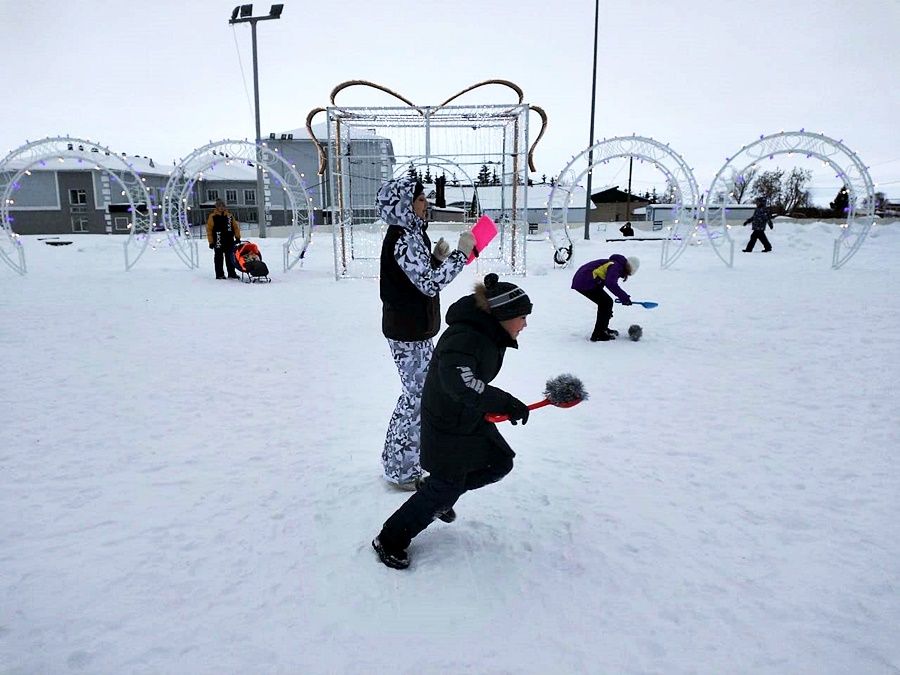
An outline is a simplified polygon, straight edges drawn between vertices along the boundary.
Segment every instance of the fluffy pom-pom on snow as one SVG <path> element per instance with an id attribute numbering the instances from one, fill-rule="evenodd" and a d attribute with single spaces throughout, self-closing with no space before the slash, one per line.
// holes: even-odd
<path id="1" fill-rule="evenodd" d="M 639 341 L 642 336 L 642 329 L 640 325 L 634 324 L 629 327 L 628 332 L 629 338 L 633 341 Z"/>
<path id="2" fill-rule="evenodd" d="M 547 381 L 544 393 L 545 398 L 551 403 L 555 405 L 563 404 L 587 399 L 588 395 L 580 379 L 570 374 L 562 374 Z"/>

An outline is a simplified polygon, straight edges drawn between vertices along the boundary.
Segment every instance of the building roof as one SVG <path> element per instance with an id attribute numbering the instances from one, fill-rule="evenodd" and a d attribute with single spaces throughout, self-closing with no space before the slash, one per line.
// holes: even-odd
<path id="1" fill-rule="evenodd" d="M 479 204 L 482 210 L 499 210 L 502 206 L 502 193 L 501 186 L 477 186 Z M 527 187 L 528 207 L 532 209 L 546 208 L 553 187 L 549 184 L 534 184 Z M 573 188 L 558 188 L 555 195 L 556 205 L 561 207 L 567 191 L 571 196 L 568 203 L 570 207 L 583 207 L 586 200 L 586 190 L 580 185 Z M 472 201 L 473 188 L 447 185 L 445 189 L 446 202 L 448 206 L 455 204 L 466 204 Z M 426 194 L 431 201 L 434 197 L 434 188 L 429 184 L 426 188 Z"/>

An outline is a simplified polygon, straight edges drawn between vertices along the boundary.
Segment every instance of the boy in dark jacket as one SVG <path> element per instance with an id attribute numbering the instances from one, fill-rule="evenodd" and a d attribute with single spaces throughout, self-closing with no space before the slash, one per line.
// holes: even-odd
<path id="1" fill-rule="evenodd" d="M 637 272 L 640 262 L 637 257 L 625 257 L 619 254 L 613 254 L 607 259 L 600 259 L 589 262 L 581 266 L 573 277 L 571 288 L 577 291 L 597 305 L 595 325 L 590 338 L 592 342 L 613 340 L 619 332 L 608 328 L 612 316 L 613 300 L 603 289 L 606 288 L 616 296 L 624 306 L 632 304 L 630 296 L 618 285 Z"/>
<path id="2" fill-rule="evenodd" d="M 751 224 L 752 230 L 750 239 L 742 252 L 752 252 L 755 245 L 756 241 L 760 241 L 764 247 L 763 252 L 770 252 L 772 247 L 766 235 L 765 230 L 767 223 L 770 229 L 774 229 L 773 222 L 766 205 L 765 201 L 759 200 L 756 208 L 752 216 L 745 221 L 743 225 Z"/>
<path id="3" fill-rule="evenodd" d="M 486 276 L 483 284 L 476 285 L 475 293 L 456 301 L 447 312 L 448 328 L 438 341 L 425 382 L 422 400 L 421 463 L 429 473 L 417 490 L 386 522 L 372 544 L 384 564 L 395 569 L 405 569 L 409 564 L 407 549 L 412 539 L 437 518 L 449 523 L 455 519 L 454 504 L 466 492 L 500 480 L 512 470 L 514 453 L 494 424 L 485 420 L 485 413 L 506 413 L 514 424 L 527 422 L 529 411 L 525 404 L 508 393 L 489 384 L 500 372 L 507 347 L 518 348 L 516 339 L 527 323 L 526 316 L 532 312 L 532 303 L 523 290 L 512 283 L 502 282 L 493 273 Z"/>

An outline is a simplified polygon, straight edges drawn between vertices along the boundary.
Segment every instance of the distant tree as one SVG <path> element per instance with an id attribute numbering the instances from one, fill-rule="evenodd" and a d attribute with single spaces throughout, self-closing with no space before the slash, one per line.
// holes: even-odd
<path id="1" fill-rule="evenodd" d="M 653 203 L 658 203 L 659 201 L 659 197 L 655 186 L 654 185 L 650 194 L 650 202 Z"/>
<path id="2" fill-rule="evenodd" d="M 759 166 L 752 166 L 739 173 L 733 169 L 730 181 L 731 195 L 735 202 L 740 203 L 744 203 L 749 200 L 750 194 L 750 187 L 754 180 L 759 170 Z"/>
<path id="3" fill-rule="evenodd" d="M 459 184 L 456 173 L 452 171 L 452 178 L 451 185 L 457 187 L 455 186 L 459 186 Z"/>
<path id="4" fill-rule="evenodd" d="M 783 202 L 781 197 L 782 189 L 781 183 L 784 173 L 781 169 L 763 172 L 756 177 L 751 188 L 751 195 L 756 199 L 760 199 L 764 200 L 771 210 L 777 213 L 783 213 Z"/>
<path id="5" fill-rule="evenodd" d="M 433 182 L 432 175 L 431 177 L 430 171 L 430 167 L 426 167 L 426 171 L 422 179 L 423 184 L 432 184 Z"/>
<path id="6" fill-rule="evenodd" d="M 480 206 L 478 198 L 477 191 L 473 190 L 473 195 L 471 200 L 467 207 L 466 214 L 468 218 L 473 219 L 480 214 Z"/>
<path id="7" fill-rule="evenodd" d="M 492 186 L 496 186 L 500 185 L 500 179 L 497 173 L 496 168 L 493 168 L 491 174 L 490 183 Z"/>
<path id="8" fill-rule="evenodd" d="M 556 178 L 555 176 L 551 176 L 549 185 L 554 186 L 556 185 Z"/>
<path id="9" fill-rule="evenodd" d="M 476 180 L 476 185 L 482 186 L 490 184 L 491 180 L 491 175 L 489 170 L 486 164 L 483 164 L 479 170 Z"/>
<path id="10" fill-rule="evenodd" d="M 846 216 L 849 210 L 849 192 L 843 185 L 838 192 L 834 200 L 829 204 L 834 218 L 842 218 Z"/>
<path id="11" fill-rule="evenodd" d="M 679 190 L 677 183 L 671 178 L 667 178 L 666 181 L 665 190 L 661 198 L 663 203 L 675 203 Z"/>
<path id="12" fill-rule="evenodd" d="M 545 184 L 547 183 L 547 179 L 546 174 L 542 174 L 541 179 L 541 184 Z"/>
<path id="13" fill-rule="evenodd" d="M 803 208 L 810 205 L 811 197 L 810 193 L 806 186 L 812 175 L 812 171 L 801 169 L 795 166 L 784 180 L 782 187 L 782 199 L 784 212 L 789 215 L 799 208 Z"/>
<path id="14" fill-rule="evenodd" d="M 418 181 L 419 177 L 418 171 L 412 162 L 410 162 L 409 167 L 407 171 L 407 176 Z"/>
<path id="15" fill-rule="evenodd" d="M 886 196 L 884 192 L 879 191 L 874 193 L 874 209 L 876 213 L 882 212 L 884 210 L 886 202 Z M 865 209 L 868 208 L 869 202 L 868 197 L 864 197 L 861 203 L 861 207 Z"/>

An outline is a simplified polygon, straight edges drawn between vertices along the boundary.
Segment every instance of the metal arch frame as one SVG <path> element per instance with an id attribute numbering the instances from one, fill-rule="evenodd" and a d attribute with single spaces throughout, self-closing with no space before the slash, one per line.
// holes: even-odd
<path id="1" fill-rule="evenodd" d="M 249 166 L 258 161 L 284 188 L 290 203 L 292 218 L 291 230 L 283 246 L 283 268 L 286 273 L 303 259 L 311 242 L 313 215 L 312 198 L 300 173 L 275 150 L 269 148 L 266 143 L 255 143 L 245 140 L 223 139 L 195 149 L 175 167 L 167 184 L 163 201 L 163 224 L 176 244 L 176 251 L 190 268 L 199 268 L 199 256 L 187 214 L 188 196 L 203 172 L 220 163 L 243 162 Z M 267 186 L 262 199 L 269 201 L 269 190 Z"/>
<path id="2" fill-rule="evenodd" d="M 45 165 L 48 159 L 75 159 L 81 162 L 89 161 L 95 169 L 103 171 L 120 185 L 130 205 L 131 222 L 130 235 L 124 244 L 125 270 L 131 269 L 147 248 L 148 236 L 154 223 L 152 199 L 140 176 L 129 162 L 106 147 L 86 139 L 58 136 L 27 143 L 10 152 L 0 162 L 0 185 L 2 192 L 0 199 L 0 223 L 7 239 L 18 254 L 18 264 L 14 261 L 11 253 L 0 243 L 0 258 L 19 274 L 24 275 L 27 269 L 20 237 L 12 230 L 12 219 L 9 212 L 13 201 L 11 197 L 13 191 L 17 189 L 19 179 L 37 165 Z M 13 172 L 5 168 L 14 161 L 25 161 L 25 166 Z M 128 256 L 137 234 L 139 248 L 133 257 Z M 146 215 L 139 213 L 137 206 L 142 203 L 146 205 L 147 211 Z"/>
<path id="3" fill-rule="evenodd" d="M 559 174 L 560 179 L 571 171 L 571 167 L 581 161 L 587 155 L 591 155 L 591 164 L 571 181 L 576 186 L 580 180 L 597 166 L 619 157 L 634 157 L 651 163 L 662 172 L 675 188 L 674 226 L 668 226 L 669 233 L 663 243 L 661 258 L 661 268 L 668 268 L 683 252 L 688 242 L 687 230 L 695 226 L 697 205 L 699 201 L 700 191 L 692 170 L 681 156 L 665 144 L 648 137 L 631 135 L 616 137 L 599 141 L 572 158 Z M 563 203 L 557 205 L 557 191 L 561 186 L 558 179 L 548 198 L 545 224 L 551 242 L 554 247 L 554 263 L 565 268 L 571 260 L 574 245 L 568 231 L 568 210 L 572 192 L 566 192 Z M 670 250 L 672 240 L 680 240 L 674 251 Z M 668 159 L 675 163 L 674 172 L 667 164 Z M 689 206 L 685 207 L 685 196 L 689 199 Z M 556 235 L 561 230 L 564 240 Z"/>
<path id="4" fill-rule="evenodd" d="M 733 265 L 733 255 L 734 243 L 725 220 L 725 207 L 731 194 L 726 188 L 724 176 L 728 170 L 740 166 L 739 174 L 764 159 L 771 159 L 776 155 L 802 154 L 809 158 L 819 159 L 836 170 L 836 177 L 841 178 L 849 194 L 849 205 L 846 223 L 841 226 L 841 232 L 833 245 L 832 268 L 839 269 L 858 251 L 874 223 L 874 185 L 867 168 L 857 155 L 839 140 L 835 140 L 822 134 L 801 131 L 785 132 L 760 137 L 757 141 L 745 146 L 734 156 L 726 159 L 726 163 L 714 177 L 706 194 L 707 207 L 714 203 L 721 204 L 721 222 L 724 238 L 730 245 L 730 261 L 723 258 L 717 246 L 713 247 L 729 268 Z M 865 206 L 865 211 L 858 218 L 857 201 L 861 199 Z M 842 248 L 850 238 L 849 249 L 841 255 Z M 718 195 L 726 196 L 724 200 L 713 202 Z M 845 162 L 839 164 L 836 158 L 843 158 Z"/>
<path id="5" fill-rule="evenodd" d="M 398 165 L 393 174 L 394 178 L 406 171 L 409 162 L 416 166 L 423 164 L 427 166 L 434 165 L 439 167 L 450 166 L 457 168 L 469 184 L 459 186 L 465 190 L 471 188 L 473 195 L 478 196 L 478 186 L 470 175 L 457 163 L 447 157 L 432 155 L 422 155 L 411 158 L 406 164 Z M 498 230 L 498 239 L 499 257 L 503 258 L 506 241 L 515 238 L 516 232 L 510 234 L 506 232 L 508 222 L 497 222 Z M 475 259 L 475 264 L 480 272 L 486 264 L 489 270 L 490 262 L 498 260 L 498 256 L 492 258 L 482 254 Z M 524 265 L 524 257 L 527 253 L 527 247 L 520 243 Z M 464 217 L 463 223 L 467 222 Z"/>
<path id="6" fill-rule="evenodd" d="M 393 173 L 392 178 L 396 179 L 400 175 L 406 171 L 410 162 L 415 166 L 422 164 L 429 166 L 433 164 L 440 167 L 451 166 L 458 170 L 465 178 L 469 182 L 468 185 L 460 185 L 465 191 L 470 185 L 474 195 L 478 194 L 478 187 L 471 176 L 457 163 L 450 159 L 442 156 L 428 155 L 420 155 L 411 159 L 402 165 L 398 164 Z"/>

